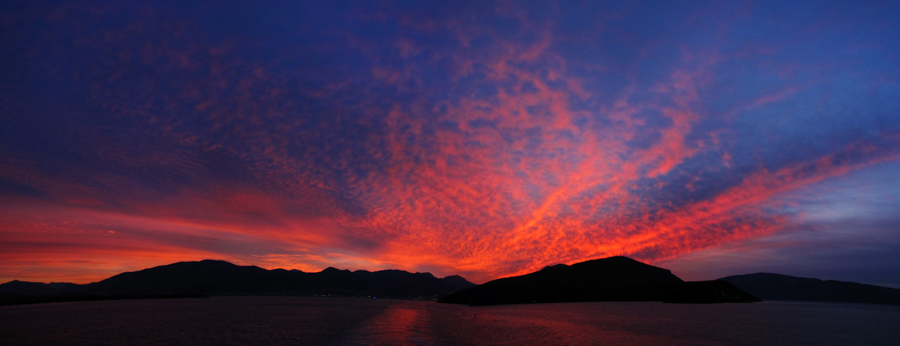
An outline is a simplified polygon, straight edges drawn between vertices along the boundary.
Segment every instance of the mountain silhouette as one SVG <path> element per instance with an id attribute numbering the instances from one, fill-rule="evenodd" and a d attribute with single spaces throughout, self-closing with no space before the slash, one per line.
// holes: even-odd
<path id="1" fill-rule="evenodd" d="M 98 282 L 84 285 L 54 283 L 49 284 L 14 281 L 0 285 L 0 297 L 8 299 L 32 296 L 71 296 L 83 301 L 87 297 L 148 297 L 218 295 L 343 295 L 431 299 L 475 285 L 458 276 L 451 276 L 441 279 L 429 273 L 411 273 L 399 270 L 386 270 L 373 272 L 341 270 L 332 267 L 316 273 L 280 269 L 268 270 L 254 266 L 240 266 L 224 261 L 205 260 L 196 262 L 182 262 L 119 274 Z"/>
<path id="2" fill-rule="evenodd" d="M 560 264 L 546 267 L 539 271 L 520 276 L 500 279 L 452 293 L 438 301 L 444 303 L 479 305 L 600 301 L 658 301 L 690 303 L 747 302 L 760 300 L 723 281 L 685 282 L 665 269 L 651 266 L 623 256 L 617 256 L 603 259 L 592 260 L 571 265 Z"/>
<path id="3" fill-rule="evenodd" d="M 353 271 L 330 268 L 317 272 L 278 269 L 268 270 L 254 266 L 239 266 L 225 261 L 211 260 L 175 263 L 116 275 L 102 281 L 88 284 L 26 282 L 15 280 L 0 285 L 0 304 L 81 300 L 204 296 L 215 295 L 346 295 L 394 298 L 441 298 L 438 302 L 477 305 L 593 301 L 658 301 L 692 303 L 747 302 L 763 299 L 891 304 L 900 305 L 900 289 L 847 282 L 796 277 L 778 274 L 765 273 L 731 276 L 713 281 L 685 282 L 665 269 L 648 265 L 626 257 L 617 256 L 569 265 L 559 264 L 525 275 L 494 280 L 477 286 L 457 275 L 438 279 L 429 273 L 412 273 L 400 270 Z"/>
<path id="4" fill-rule="evenodd" d="M 849 282 L 796 277 L 786 275 L 767 273 L 757 273 L 744 275 L 730 276 L 720 279 L 731 283 L 745 291 L 766 300 L 787 300 L 841 302 L 887 304 L 900 305 L 900 289 Z"/>
<path id="5" fill-rule="evenodd" d="M 16 280 L 14 280 L 0 285 L 0 297 L 23 296 L 50 295 L 55 295 L 76 292 L 84 286 L 71 283 L 59 283 L 55 282 L 51 283 L 27 282 Z"/>

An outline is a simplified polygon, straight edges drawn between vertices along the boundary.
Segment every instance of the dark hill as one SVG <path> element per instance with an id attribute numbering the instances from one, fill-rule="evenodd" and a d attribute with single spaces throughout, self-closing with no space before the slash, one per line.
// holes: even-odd
<path id="1" fill-rule="evenodd" d="M 189 294 L 206 293 L 220 293 L 242 291 L 252 292 L 267 288 L 274 273 L 259 267 L 251 266 L 238 266 L 224 261 L 204 260 L 199 262 L 182 262 L 150 268 L 138 271 L 122 273 L 96 283 L 90 284 L 88 290 L 93 293 L 112 294 L 152 293 L 185 293 Z"/>
<path id="2" fill-rule="evenodd" d="M 453 275 L 451 276 L 447 276 L 441 280 L 452 286 L 457 287 L 454 291 L 475 286 L 474 284 L 468 281 L 462 277 L 457 275 Z"/>
<path id="3" fill-rule="evenodd" d="M 0 291 L 6 299 L 28 295 L 52 296 L 78 295 L 80 300 L 90 297 L 125 297 L 223 295 L 347 295 L 403 298 L 433 298 L 442 296 L 460 289 L 475 286 L 458 275 L 440 279 L 428 273 L 413 273 L 397 270 L 388 270 L 375 272 L 342 270 L 329 268 L 317 273 L 307 273 L 296 270 L 268 270 L 254 266 L 239 266 L 225 261 L 206 260 L 197 262 L 182 262 L 131 272 L 122 273 L 101 281 L 87 285 L 28 283 L 14 281 L 0 285 Z"/>
<path id="4" fill-rule="evenodd" d="M 446 281 L 436 278 L 429 273 L 411 273 L 399 270 L 388 270 L 375 272 L 342 270 L 330 267 L 318 273 L 306 273 L 301 271 L 269 270 L 253 266 L 239 266 L 223 261 L 204 260 L 199 262 L 184 262 L 127 273 L 123 273 L 91 285 L 90 290 L 101 293 L 165 293 L 222 295 L 227 294 L 284 294 L 315 295 L 334 294 L 395 297 L 399 298 L 441 296 L 460 289 L 460 282 L 453 280 Z M 474 285 L 466 281 L 463 287 L 470 287 Z"/>
<path id="5" fill-rule="evenodd" d="M 561 265 L 549 266 L 539 271 L 521 276 L 495 280 L 478 286 L 456 292 L 443 298 L 438 302 L 474 305 L 598 301 L 661 301 L 703 303 L 726 302 L 750 302 L 759 300 L 724 282 L 708 282 L 686 283 L 668 270 L 648 265 L 626 257 L 618 256 L 604 259 L 593 260 L 570 265 Z"/>
<path id="6" fill-rule="evenodd" d="M 36 282 L 26 282 L 14 280 L 0 285 L 0 297 L 34 296 L 37 295 L 56 295 L 76 292 L 84 286 L 71 283 L 50 283 L 48 284 Z"/>
<path id="7" fill-rule="evenodd" d="M 900 289 L 891 288 L 869 285 L 859 283 L 796 277 L 778 274 L 765 273 L 731 276 L 720 279 L 731 283 L 745 291 L 766 300 L 787 300 L 841 302 L 887 304 L 900 305 Z"/>

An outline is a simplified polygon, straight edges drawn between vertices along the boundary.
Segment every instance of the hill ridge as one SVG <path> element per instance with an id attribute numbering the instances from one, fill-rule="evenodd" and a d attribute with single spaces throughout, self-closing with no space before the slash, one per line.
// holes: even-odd
<path id="1" fill-rule="evenodd" d="M 475 305 L 602 301 L 659 301 L 689 303 L 741 302 L 751 302 L 760 300 L 723 281 L 712 281 L 687 283 L 673 274 L 670 270 L 649 265 L 624 256 L 616 256 L 590 260 L 569 265 L 560 265 L 547 266 L 537 271 L 523 275 L 499 279 L 453 293 L 439 300 L 444 303 Z"/>
<path id="2" fill-rule="evenodd" d="M 782 274 L 759 272 L 760 273 L 737 275 L 725 277 L 718 280 L 727 281 L 744 290 L 765 300 L 827 301 L 832 302 L 865 303 L 900 305 L 900 289 L 853 282 L 813 278 L 799 277 Z"/>
<path id="3" fill-rule="evenodd" d="M 134 271 L 120 273 L 98 282 L 82 285 L 67 283 L 57 284 L 32 283 L 24 284 L 17 279 L 0 285 L 0 298 L 11 299 L 31 296 L 66 295 L 122 296 L 161 295 L 171 294 L 182 295 L 342 295 L 432 299 L 475 285 L 459 276 L 449 276 L 440 280 L 429 273 L 412 273 L 401 270 L 393 270 L 373 272 L 343 270 L 330 267 L 316 273 L 279 269 L 268 270 L 257 266 L 243 266 L 220 260 L 202 260 L 177 262 Z"/>

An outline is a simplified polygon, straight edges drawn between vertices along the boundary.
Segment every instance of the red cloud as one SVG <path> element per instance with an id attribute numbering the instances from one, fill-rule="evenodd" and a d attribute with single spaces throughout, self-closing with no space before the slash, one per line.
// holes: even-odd
<path id="1" fill-rule="evenodd" d="M 743 112 L 784 102 L 807 90 L 811 84 L 781 86 L 716 109 L 706 99 L 723 61 L 751 56 L 742 50 L 734 57 L 675 45 L 680 55 L 645 62 L 663 43 L 651 42 L 621 56 L 644 60 L 605 67 L 601 59 L 567 59 L 561 44 L 588 45 L 590 54 L 607 48 L 586 38 L 560 36 L 548 22 L 530 20 L 524 12 L 498 9 L 496 15 L 516 22 L 504 31 L 465 14 L 426 19 L 373 14 L 358 19 L 370 23 L 400 23 L 394 36 L 364 38 L 351 28 L 333 27 L 302 38 L 314 43 L 276 49 L 244 38 L 215 43 L 178 39 L 209 34 L 192 25 L 152 27 L 133 26 L 105 34 L 93 51 L 115 50 L 113 58 L 97 63 L 98 85 L 85 94 L 113 125 L 74 125 L 56 133 L 80 161 L 64 157 L 46 166 L 25 154 L 13 153 L 1 163 L 3 178 L 44 193 L 40 196 L 2 195 L 0 217 L 0 260 L 8 264 L 0 279 L 95 281 L 116 272 L 176 261 L 215 258 L 264 266 L 316 270 L 329 266 L 359 269 L 439 270 L 438 275 L 461 274 L 477 282 L 532 271 L 545 265 L 622 254 L 657 262 L 698 250 L 779 231 L 789 221 L 772 204 L 775 196 L 879 162 L 897 159 L 898 137 L 884 134 L 769 166 L 733 149 L 728 126 Z M 599 70 L 621 78 L 622 87 L 596 88 L 607 75 L 586 75 Z M 630 48 L 630 36 L 602 27 L 596 37 L 614 36 Z M 638 76 L 639 64 L 664 64 L 652 77 Z M 659 114 L 665 124 L 649 124 L 641 112 Z M 171 41 L 141 36 L 156 29 Z M 431 34 L 452 42 L 444 46 L 431 44 Z M 19 100 L 11 109 L 27 109 L 32 105 Z M 704 181 L 708 172 L 717 173 L 718 182 Z M 141 47 L 122 43 L 140 36 Z M 722 121 L 712 129 L 704 120 Z"/>

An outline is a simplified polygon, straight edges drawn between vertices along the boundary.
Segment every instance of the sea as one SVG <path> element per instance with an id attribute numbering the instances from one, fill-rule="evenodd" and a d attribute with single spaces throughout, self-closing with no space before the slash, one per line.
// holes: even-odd
<path id="1" fill-rule="evenodd" d="M 900 345 L 900 306 L 803 302 L 766 302 L 747 304 L 669 304 L 653 302 L 600 302 L 514 305 L 473 307 L 420 301 L 324 297 L 213 297 L 201 298 L 76 302 L 7 306 L 0 307 L 0 345 L 543 345 Z"/>

